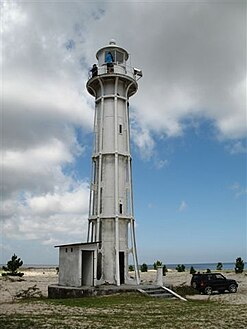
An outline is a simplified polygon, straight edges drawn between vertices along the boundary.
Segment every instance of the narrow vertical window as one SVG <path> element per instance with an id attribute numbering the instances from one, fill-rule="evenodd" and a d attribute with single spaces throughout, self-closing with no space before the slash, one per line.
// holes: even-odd
<path id="1" fill-rule="evenodd" d="M 120 124 L 119 127 L 119 134 L 122 134 L 123 130 L 122 128 L 122 124 Z"/>
<path id="2" fill-rule="evenodd" d="M 103 158 L 101 161 L 101 168 L 100 179 L 102 183 L 103 177 Z"/>
<path id="3" fill-rule="evenodd" d="M 97 161 L 93 160 L 93 169 L 92 167 L 93 173 L 93 182 L 95 185 L 96 181 L 96 162 Z"/>
<path id="4" fill-rule="evenodd" d="M 102 212 L 102 188 L 100 188 L 100 198 L 99 203 L 100 201 L 99 209 L 100 215 Z"/>
<path id="5" fill-rule="evenodd" d="M 120 201 L 119 206 L 119 213 L 122 214 L 123 212 L 123 205 Z"/>

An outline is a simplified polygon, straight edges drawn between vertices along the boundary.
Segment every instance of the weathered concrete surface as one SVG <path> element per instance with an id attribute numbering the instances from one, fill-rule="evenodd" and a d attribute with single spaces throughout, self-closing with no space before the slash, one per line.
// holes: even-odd
<path id="1" fill-rule="evenodd" d="M 119 286 L 111 285 L 103 285 L 95 287 L 88 287 L 84 286 L 80 287 L 70 287 L 60 286 L 56 284 L 48 285 L 48 298 L 79 298 L 93 296 L 109 295 L 118 293 L 131 292 L 139 292 L 140 289 L 146 290 L 149 289 L 156 289 L 160 287 L 156 285 L 123 285 Z"/>

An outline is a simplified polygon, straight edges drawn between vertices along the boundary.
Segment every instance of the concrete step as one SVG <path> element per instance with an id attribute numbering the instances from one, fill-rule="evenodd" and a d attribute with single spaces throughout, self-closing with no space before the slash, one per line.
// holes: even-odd
<path id="1" fill-rule="evenodd" d="M 151 297 L 160 298 L 172 298 L 175 296 L 165 290 L 161 287 L 157 286 L 158 287 L 144 287 L 140 289 L 138 289 L 140 292 Z"/>
<path id="2" fill-rule="evenodd" d="M 151 290 L 145 291 L 146 293 L 150 295 L 154 295 L 160 293 L 161 294 L 165 292 L 163 289 L 159 289 L 155 290 Z"/>

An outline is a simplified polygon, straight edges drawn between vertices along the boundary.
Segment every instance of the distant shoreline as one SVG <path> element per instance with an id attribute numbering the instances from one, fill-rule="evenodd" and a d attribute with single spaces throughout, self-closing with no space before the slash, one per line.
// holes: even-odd
<path id="1" fill-rule="evenodd" d="M 185 269 L 189 271 L 192 266 L 196 271 L 210 269 L 211 271 L 216 269 L 218 262 L 216 263 L 184 263 Z M 25 269 L 53 269 L 59 266 L 58 264 L 25 264 L 20 268 Z M 235 262 L 228 262 L 224 263 L 222 262 L 223 265 L 222 270 L 234 270 L 235 266 Z M 174 270 L 175 270 L 177 266 L 180 263 L 176 264 L 163 264 L 166 265 L 167 269 Z M 148 270 L 153 269 L 153 264 L 148 264 Z M 243 263 L 245 264 L 244 269 L 247 270 L 247 262 Z M 5 264 L 0 264 L 0 267 L 5 266 L 7 265 Z M 143 263 L 139 263 L 139 267 L 141 264 Z"/>
<path id="2" fill-rule="evenodd" d="M 211 271 L 216 269 L 218 262 L 214 262 L 216 263 L 186 263 L 179 263 L 184 265 L 186 270 L 188 270 L 192 267 L 196 270 L 205 270 L 210 269 Z M 235 262 L 222 262 L 222 270 L 234 270 L 235 268 Z M 168 270 L 169 269 L 176 269 L 176 268 L 178 264 L 165 264 Z M 246 271 L 247 267 L 247 262 L 244 262 L 244 268 Z M 153 265 L 148 265 L 148 269 L 149 269 L 153 268 Z"/>

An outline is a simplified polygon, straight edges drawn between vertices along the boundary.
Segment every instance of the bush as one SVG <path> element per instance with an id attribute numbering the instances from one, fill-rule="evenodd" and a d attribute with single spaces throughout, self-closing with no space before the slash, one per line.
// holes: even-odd
<path id="1" fill-rule="evenodd" d="M 185 271 L 185 267 L 182 263 L 182 265 L 178 264 L 180 265 L 177 265 L 176 270 L 179 272 L 184 272 Z"/>
<path id="2" fill-rule="evenodd" d="M 219 261 L 216 267 L 216 270 L 222 270 L 223 266 L 224 265 L 220 262 Z"/>
<path id="3" fill-rule="evenodd" d="M 190 286 L 184 285 L 182 286 L 177 286 L 173 288 L 173 291 L 180 295 L 180 296 L 185 297 L 188 295 L 194 295 L 198 294 L 198 291 L 192 287 Z"/>
<path id="4" fill-rule="evenodd" d="M 17 271 L 23 264 L 23 261 L 14 254 L 11 258 L 11 260 L 7 262 L 7 266 L 3 266 L 3 270 L 8 273 L 2 273 L 2 276 L 7 276 L 5 275 L 12 276 L 17 276 L 21 277 L 25 274 Z"/>
<path id="5" fill-rule="evenodd" d="M 134 266 L 133 265 L 129 265 L 129 271 L 134 271 Z"/>
<path id="6" fill-rule="evenodd" d="M 196 271 L 192 265 L 190 269 L 190 274 L 192 274 L 192 275 L 196 273 Z"/>
<path id="7" fill-rule="evenodd" d="M 163 265 L 163 276 L 166 276 L 166 274 L 168 271 L 166 265 Z"/>
<path id="8" fill-rule="evenodd" d="M 242 257 L 238 257 L 236 260 L 235 267 L 235 271 L 236 275 L 238 273 L 242 273 L 244 269 L 244 261 L 240 258 Z"/>
<path id="9" fill-rule="evenodd" d="M 147 272 L 148 270 L 148 268 L 147 264 L 143 263 L 140 268 L 141 272 Z"/>
<path id="10" fill-rule="evenodd" d="M 211 270 L 208 268 L 207 267 L 206 273 L 211 273 Z"/>
<path id="11" fill-rule="evenodd" d="M 162 266 L 162 262 L 158 260 L 156 262 L 155 261 L 153 265 L 155 271 L 156 269 L 157 271 L 157 266 Z"/>

